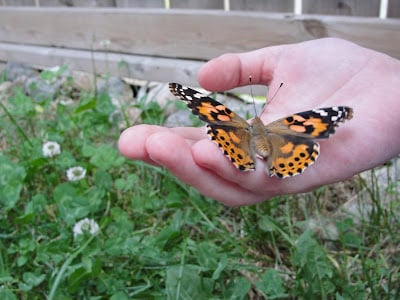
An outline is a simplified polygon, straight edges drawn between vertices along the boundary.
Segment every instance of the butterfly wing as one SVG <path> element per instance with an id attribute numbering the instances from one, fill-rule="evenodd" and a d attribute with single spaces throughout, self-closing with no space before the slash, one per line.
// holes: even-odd
<path id="1" fill-rule="evenodd" d="M 267 125 L 268 129 L 276 133 L 299 136 L 307 138 L 320 139 L 327 138 L 335 132 L 336 127 L 338 127 L 340 123 L 352 118 L 353 114 L 352 108 L 345 106 L 335 106 L 333 107 L 316 109 L 297 113 L 273 122 Z"/>
<path id="2" fill-rule="evenodd" d="M 353 112 L 352 108 L 344 106 L 335 106 L 337 107 L 322 108 L 298 113 L 275 121 L 266 126 L 265 131 L 271 146 L 270 154 L 267 160 L 267 170 L 271 176 L 275 175 L 281 178 L 290 177 L 301 173 L 308 167 L 313 164 L 319 155 L 320 146 L 314 139 L 323 139 L 327 138 L 334 133 L 336 128 L 340 123 L 352 118 Z"/>
<path id="3" fill-rule="evenodd" d="M 250 145 L 251 136 L 249 130 L 249 125 L 245 120 L 217 101 L 194 90 L 176 83 L 170 83 L 169 86 L 171 93 L 184 101 L 191 110 L 193 114 L 198 116 L 200 120 L 208 123 L 207 128 L 207 133 L 211 139 L 217 144 L 224 153 L 239 170 L 255 170 L 255 164 Z"/>
<path id="4" fill-rule="evenodd" d="M 271 151 L 266 163 L 267 171 L 270 176 L 274 175 L 281 178 L 291 177 L 302 173 L 305 169 L 313 164 L 319 156 L 320 146 L 315 140 L 296 136 L 285 136 L 272 134 L 268 134 L 268 138 L 271 142 Z"/>
<path id="5" fill-rule="evenodd" d="M 290 177 L 302 173 L 306 168 L 314 163 L 318 156 L 320 147 L 315 140 L 327 138 L 334 133 L 336 128 L 340 123 L 352 118 L 353 111 L 350 107 L 340 106 L 316 109 L 295 114 L 278 120 L 264 126 L 259 118 L 255 118 L 251 127 L 247 122 L 220 103 L 194 90 L 175 83 L 170 83 L 169 87 L 172 93 L 185 102 L 195 115 L 208 124 L 208 134 L 213 141 L 217 143 L 224 153 L 239 170 L 255 170 L 254 152 L 266 161 L 267 171 L 270 176 L 275 175 L 280 178 Z"/>

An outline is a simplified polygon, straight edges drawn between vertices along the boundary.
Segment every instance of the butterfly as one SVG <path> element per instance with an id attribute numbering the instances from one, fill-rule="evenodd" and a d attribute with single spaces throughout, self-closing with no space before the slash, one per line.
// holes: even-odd
<path id="1" fill-rule="evenodd" d="M 315 109 L 294 114 L 265 125 L 259 117 L 255 117 L 250 124 L 245 120 L 217 101 L 195 90 L 176 83 L 170 83 L 169 88 L 172 94 L 184 101 L 192 112 L 201 120 L 207 123 L 207 134 L 221 149 L 224 155 L 228 157 L 235 167 L 243 171 L 255 170 L 255 161 L 257 156 L 265 162 L 267 173 L 271 176 L 276 176 L 281 179 L 301 174 L 304 170 L 315 162 L 320 152 L 320 146 L 316 139 L 325 139 L 334 133 L 339 123 L 352 118 L 354 109 L 346 106 L 337 106 Z"/>

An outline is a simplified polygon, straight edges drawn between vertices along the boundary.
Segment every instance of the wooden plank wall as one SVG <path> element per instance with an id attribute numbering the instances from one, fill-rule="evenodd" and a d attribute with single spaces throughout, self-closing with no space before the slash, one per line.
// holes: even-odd
<path id="1" fill-rule="evenodd" d="M 240 52 L 277 44 L 292 43 L 323 37 L 340 37 L 388 54 L 400 59 L 400 0 L 368 0 L 327 1 L 323 0 L 224 0 L 183 1 L 179 0 L 82 0 L 0 0 L 0 62 L 17 61 L 44 66 L 52 66 L 68 63 L 72 68 L 92 72 L 106 72 L 115 75 L 162 82 L 175 81 L 196 86 L 196 73 L 202 62 L 225 52 Z"/>
<path id="2" fill-rule="evenodd" d="M 255 11 L 276 12 L 289 13 L 294 11 L 294 7 L 296 2 L 301 4 L 301 13 L 306 14 L 314 14 L 337 15 L 356 16 L 375 17 L 379 16 L 382 3 L 385 8 L 387 17 L 392 18 L 400 18 L 400 1 L 396 0 L 347 0 L 343 1 L 333 0 L 200 0 L 202 1 L 194 0 L 0 0 L 0 6 L 26 6 L 49 7 L 98 7 L 137 8 L 164 8 L 201 9 L 221 9 L 238 11 Z"/>

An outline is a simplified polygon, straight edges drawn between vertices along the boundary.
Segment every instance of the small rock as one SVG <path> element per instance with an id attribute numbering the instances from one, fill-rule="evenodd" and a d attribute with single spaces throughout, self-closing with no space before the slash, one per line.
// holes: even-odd
<path id="1" fill-rule="evenodd" d="M 42 71 L 39 75 L 35 75 L 28 78 L 25 83 L 25 92 L 29 95 L 34 99 L 38 101 L 45 99 L 50 99 L 54 100 L 58 93 L 63 93 L 68 92 L 71 87 L 71 84 L 64 85 L 68 80 L 70 78 L 71 74 L 67 66 L 56 66 Z"/>
<path id="2" fill-rule="evenodd" d="M 133 92 L 130 86 L 126 84 L 120 79 L 116 77 L 110 77 L 108 78 L 101 78 L 97 80 L 97 86 L 96 88 L 99 93 L 104 92 L 108 93 L 110 97 L 113 104 L 118 108 L 125 107 L 129 104 L 133 102 Z"/>
<path id="3" fill-rule="evenodd" d="M 160 107 L 163 111 L 164 116 L 168 116 L 174 112 L 176 111 L 176 107 L 177 106 L 173 105 L 174 99 L 175 98 L 176 99 L 171 93 L 169 90 L 168 84 L 158 84 L 150 89 L 147 94 L 145 103 L 149 103 L 149 102 L 153 101 L 157 102 Z"/>
<path id="4" fill-rule="evenodd" d="M 94 81 L 94 75 L 92 74 L 78 71 L 74 71 L 72 74 L 72 87 L 77 90 L 80 91 L 92 92 L 95 88 Z"/>
<path id="5" fill-rule="evenodd" d="M 9 81 L 5 81 L 5 82 L 0 83 L 0 95 L 4 96 L 6 98 L 10 97 L 12 93 L 13 83 Z"/>
<path id="6" fill-rule="evenodd" d="M 54 99 L 63 82 L 63 79 L 57 80 L 53 82 L 49 82 L 43 79 L 39 76 L 34 76 L 29 78 L 28 78 L 25 83 L 25 92 L 29 95 L 34 99 L 38 101 L 42 101 L 40 100 L 51 98 L 49 99 Z"/>
<path id="7" fill-rule="evenodd" d="M 28 78 L 32 76 L 34 76 L 38 74 L 39 73 L 26 64 L 13 62 L 8 62 L 4 71 L 5 73 L 5 77 L 7 81 L 14 81 L 18 79 L 19 77 L 23 76 L 24 78 Z"/>
<path id="8" fill-rule="evenodd" d="M 115 106 L 115 111 L 109 115 L 109 119 L 111 123 L 116 120 L 120 129 L 126 128 L 127 122 L 131 125 L 135 124 L 140 117 L 140 110 L 137 108 L 131 106 L 134 104 L 133 92 L 130 86 L 123 81 L 117 77 L 108 77 L 106 78 L 99 78 L 96 83 L 97 86 L 96 89 L 98 93 L 106 93 L 110 96 L 112 104 Z M 122 110 L 124 110 L 122 114 Z"/>
<path id="9" fill-rule="evenodd" d="M 140 119 L 141 114 L 141 110 L 139 108 L 133 107 L 128 107 L 125 111 L 126 114 L 128 118 L 131 122 L 131 124 L 129 125 L 137 124 Z"/>

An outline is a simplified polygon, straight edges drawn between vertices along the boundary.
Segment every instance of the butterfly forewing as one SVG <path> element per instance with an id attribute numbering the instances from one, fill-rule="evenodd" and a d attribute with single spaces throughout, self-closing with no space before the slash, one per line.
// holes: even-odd
<path id="1" fill-rule="evenodd" d="M 184 101 L 191 110 L 193 114 L 197 115 L 202 121 L 213 124 L 214 123 L 223 125 L 225 123 L 229 122 L 233 122 L 237 123 L 236 126 L 243 127 L 248 127 L 247 122 L 229 109 L 219 102 L 215 100 L 210 97 L 204 95 L 197 91 L 187 87 L 181 85 L 176 83 L 170 83 L 169 86 L 170 90 L 173 94 L 179 98 Z"/>
<path id="2" fill-rule="evenodd" d="M 353 114 L 352 108 L 344 106 L 333 106 L 335 107 L 330 107 L 311 110 L 298 113 L 292 115 L 274 122 L 272 125 L 279 123 L 287 127 L 293 133 L 307 137 L 320 139 L 327 138 L 335 132 L 335 128 L 339 125 L 339 123 L 352 118 Z"/>
<path id="3" fill-rule="evenodd" d="M 207 128 L 207 133 L 211 139 L 220 147 L 225 156 L 229 158 L 236 168 L 243 170 L 255 170 L 254 158 L 250 146 L 251 137 L 249 131 L 249 125 L 245 120 L 217 101 L 194 90 L 176 83 L 170 83 L 169 86 L 172 93 L 179 98 L 184 101 L 194 114 L 198 116 L 201 120 L 208 123 Z"/>

